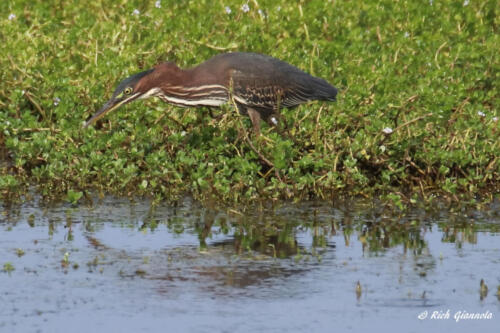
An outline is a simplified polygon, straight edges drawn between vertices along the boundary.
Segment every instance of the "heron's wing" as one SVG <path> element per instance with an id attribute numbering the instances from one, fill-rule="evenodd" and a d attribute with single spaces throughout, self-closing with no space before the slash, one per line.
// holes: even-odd
<path id="1" fill-rule="evenodd" d="M 311 76 L 302 72 L 276 73 L 260 73 L 256 75 L 248 72 L 244 73 L 240 71 L 233 71 L 231 76 L 232 92 L 235 99 L 239 102 L 248 106 L 255 107 L 274 109 L 281 107 L 293 107 L 311 100 L 334 100 L 336 91 L 332 91 L 333 88 L 326 81 Z"/>
<path id="2" fill-rule="evenodd" d="M 236 70 L 232 71 L 229 86 L 234 98 L 240 103 L 250 107 L 254 107 L 270 109 L 275 109 L 278 99 L 279 87 L 272 81 L 250 73 L 245 73 Z"/>

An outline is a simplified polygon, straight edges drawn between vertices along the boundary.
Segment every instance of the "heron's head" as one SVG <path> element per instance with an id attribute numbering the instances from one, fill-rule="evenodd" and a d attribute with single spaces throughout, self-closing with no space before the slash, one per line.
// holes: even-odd
<path id="1" fill-rule="evenodd" d="M 150 91 L 148 82 L 149 76 L 155 69 L 149 70 L 135 74 L 125 79 L 118 85 L 110 99 L 92 116 L 85 122 L 84 127 L 85 128 L 98 120 L 108 113 L 118 108 L 139 98 L 147 97 L 146 94 Z"/>

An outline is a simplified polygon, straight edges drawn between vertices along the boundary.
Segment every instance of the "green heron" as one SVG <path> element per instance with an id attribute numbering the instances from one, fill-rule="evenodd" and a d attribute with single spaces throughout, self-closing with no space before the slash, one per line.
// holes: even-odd
<path id="1" fill-rule="evenodd" d="M 335 101 L 337 89 L 324 80 L 310 75 L 287 63 L 269 56 L 260 54 L 235 52 L 231 53 L 219 54 L 197 66 L 186 70 L 181 69 L 171 62 L 163 63 L 149 70 L 132 75 L 121 82 L 116 89 L 111 98 L 102 108 L 85 123 L 85 128 L 102 117 L 107 113 L 137 99 L 142 99 L 150 97 L 158 97 L 168 103 L 183 107 L 198 106 L 219 106 L 229 101 L 231 96 L 241 114 L 250 116 L 256 136 L 260 134 L 260 123 L 261 119 L 277 125 L 276 117 L 281 106 L 291 108 L 308 101 L 315 100 Z"/>

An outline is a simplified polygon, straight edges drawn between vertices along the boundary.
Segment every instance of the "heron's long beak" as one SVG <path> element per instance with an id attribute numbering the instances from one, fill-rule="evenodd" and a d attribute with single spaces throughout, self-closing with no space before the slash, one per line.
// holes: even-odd
<path id="1" fill-rule="evenodd" d="M 83 128 L 87 128 L 87 127 L 103 117 L 108 113 L 133 100 L 138 97 L 141 93 L 137 93 L 135 94 L 130 96 L 124 99 L 113 99 L 113 98 L 106 102 L 91 118 L 86 121 L 83 127 Z"/>

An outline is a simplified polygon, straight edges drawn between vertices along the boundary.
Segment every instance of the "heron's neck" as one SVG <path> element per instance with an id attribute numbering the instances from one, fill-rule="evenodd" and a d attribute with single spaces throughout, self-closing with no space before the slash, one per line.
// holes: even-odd
<path id="1" fill-rule="evenodd" d="M 218 106 L 225 103 L 228 99 L 228 91 L 226 87 L 218 83 L 214 78 L 195 67 L 196 68 L 184 70 L 177 68 L 165 82 L 166 83 L 154 89 L 150 96 L 156 96 L 168 103 L 181 106 Z"/>

